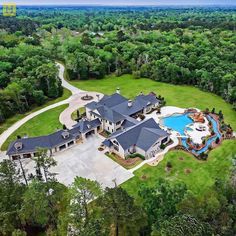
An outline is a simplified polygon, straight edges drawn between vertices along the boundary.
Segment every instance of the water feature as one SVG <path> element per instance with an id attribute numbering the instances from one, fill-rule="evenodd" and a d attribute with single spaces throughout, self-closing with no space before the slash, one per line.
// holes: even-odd
<path id="1" fill-rule="evenodd" d="M 193 121 L 189 116 L 190 113 L 187 113 L 183 114 L 174 114 L 171 116 L 166 117 L 162 119 L 163 123 L 163 125 L 176 131 L 182 136 L 185 136 L 185 132 L 186 126 L 193 123 Z M 206 144 L 202 149 L 198 150 L 189 150 L 189 146 L 187 143 L 187 138 L 183 137 L 181 138 L 182 140 L 182 144 L 185 148 L 193 153 L 193 154 L 198 155 L 208 150 L 209 146 L 218 138 L 221 138 L 221 135 L 218 129 L 218 125 L 217 122 L 212 116 L 208 115 L 207 116 L 208 120 L 211 121 L 213 130 L 215 134 L 215 136 L 211 137 L 207 140 Z"/>

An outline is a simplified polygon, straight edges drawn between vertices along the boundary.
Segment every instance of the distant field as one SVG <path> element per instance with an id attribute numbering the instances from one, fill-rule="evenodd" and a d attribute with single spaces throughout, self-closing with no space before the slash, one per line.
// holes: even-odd
<path id="1" fill-rule="evenodd" d="M 228 140 L 223 142 L 223 144 L 214 150 L 210 152 L 209 156 L 207 161 L 200 161 L 195 158 L 191 155 L 185 152 L 181 151 L 172 151 L 167 153 L 163 161 L 162 160 L 158 166 L 152 167 L 146 164 L 134 173 L 135 177 L 122 184 L 122 187 L 126 189 L 131 195 L 138 199 L 138 190 L 141 184 L 149 186 L 153 186 L 158 178 L 162 177 L 169 180 L 174 182 L 183 181 L 192 192 L 200 197 L 202 193 L 213 185 L 216 178 L 223 179 L 228 179 L 230 166 L 232 166 L 232 155 L 236 155 L 236 141 Z M 171 171 L 166 171 L 165 167 L 168 161 L 173 165 Z M 181 157 L 184 160 L 180 160 Z"/>
<path id="2" fill-rule="evenodd" d="M 30 114 L 43 108 L 52 104 L 59 102 L 68 98 L 69 96 L 70 98 L 71 92 L 69 90 L 65 89 L 64 88 L 63 96 L 53 100 L 49 101 L 41 106 L 35 108 L 31 110 L 26 113 L 22 114 L 17 114 L 10 118 L 5 121 L 4 123 L 0 124 L 0 134 L 4 132 L 6 130 L 12 125 L 23 118 Z"/>
<path id="3" fill-rule="evenodd" d="M 148 93 L 152 91 L 165 97 L 168 106 L 176 106 L 185 108 L 194 107 L 201 109 L 207 108 L 211 109 L 215 106 L 216 111 L 222 110 L 224 114 L 226 122 L 231 124 L 235 131 L 236 129 L 236 111 L 233 110 L 231 105 L 226 103 L 223 99 L 218 96 L 211 93 L 201 91 L 197 88 L 190 86 L 181 85 L 181 86 L 163 83 L 158 82 L 151 80 L 143 78 L 144 79 L 133 79 L 132 75 L 124 75 L 120 77 L 116 77 L 112 75 L 106 77 L 106 79 L 97 80 L 77 81 L 70 81 L 73 85 L 84 90 L 93 91 L 97 91 L 106 94 L 111 94 L 115 92 L 117 87 L 119 87 L 122 95 L 133 98 L 141 92 Z"/>
<path id="4" fill-rule="evenodd" d="M 23 136 L 26 134 L 30 137 L 38 136 L 42 135 L 46 135 L 56 131 L 57 129 L 61 129 L 63 127 L 62 126 L 59 121 L 59 116 L 62 111 L 67 108 L 68 105 L 61 105 L 61 106 L 54 108 L 43 113 L 33 118 L 27 122 L 23 125 L 10 136 L 2 146 L 2 150 L 6 150 L 9 144 L 16 139 L 17 135 Z"/>

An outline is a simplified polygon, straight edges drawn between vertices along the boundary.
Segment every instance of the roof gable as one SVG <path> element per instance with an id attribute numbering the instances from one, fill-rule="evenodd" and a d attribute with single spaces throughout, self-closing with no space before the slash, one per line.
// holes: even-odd
<path id="1" fill-rule="evenodd" d="M 151 119 L 146 120 L 135 125 L 120 133 L 120 132 L 114 135 L 113 135 L 108 139 L 112 139 L 114 138 L 117 140 L 124 150 L 126 150 L 132 146 L 134 145 L 138 146 L 144 150 L 146 150 L 152 146 L 160 137 L 169 135 L 168 134 L 168 133 L 161 129 L 157 123 L 155 122 L 153 118 L 149 118 Z"/>

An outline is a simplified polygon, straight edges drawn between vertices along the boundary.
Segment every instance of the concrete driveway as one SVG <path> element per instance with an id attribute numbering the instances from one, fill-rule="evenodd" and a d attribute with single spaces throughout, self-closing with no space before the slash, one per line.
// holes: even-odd
<path id="1" fill-rule="evenodd" d="M 103 187 L 114 187 L 115 185 L 114 180 L 118 186 L 119 185 L 134 176 L 133 174 L 109 158 L 104 153 L 97 150 L 103 140 L 100 136 L 94 136 L 89 137 L 84 143 L 77 144 L 70 148 L 61 152 L 55 153 L 54 158 L 57 162 L 57 166 L 52 168 L 51 171 L 57 174 L 56 177 L 58 181 L 66 185 L 70 185 L 73 181 L 76 176 L 87 178 L 93 180 L 97 180 Z M 30 159 L 25 159 L 23 164 L 24 164 L 27 174 L 35 172 L 34 165 L 36 164 Z"/>

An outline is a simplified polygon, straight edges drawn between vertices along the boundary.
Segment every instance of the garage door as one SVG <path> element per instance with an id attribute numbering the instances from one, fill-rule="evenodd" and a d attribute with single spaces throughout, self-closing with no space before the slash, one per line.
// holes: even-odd
<path id="1" fill-rule="evenodd" d="M 93 130 L 90 131 L 85 134 L 85 136 L 86 138 L 92 135 L 93 134 L 95 134 L 95 131 Z"/>

